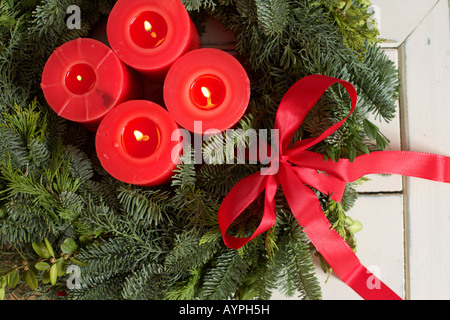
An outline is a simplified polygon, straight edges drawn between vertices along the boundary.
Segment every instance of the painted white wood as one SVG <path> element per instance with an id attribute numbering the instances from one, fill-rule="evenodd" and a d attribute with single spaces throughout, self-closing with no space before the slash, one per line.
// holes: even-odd
<path id="1" fill-rule="evenodd" d="M 371 3 L 379 8 L 379 15 L 381 19 L 380 24 L 380 37 L 386 39 L 384 46 L 397 47 L 407 38 L 420 23 L 426 15 L 436 4 L 440 0 L 371 0 Z"/>
<path id="2" fill-rule="evenodd" d="M 407 118 L 409 147 L 411 151 L 428 152 L 450 156 L 450 103 L 448 97 L 450 90 L 450 45 L 448 0 L 441 0 L 406 40 L 404 46 L 406 58 L 406 80 Z M 450 184 L 439 183 L 409 177 L 408 192 L 409 242 L 409 259 L 411 299 L 450 299 L 450 251 L 449 247 L 450 239 Z"/>
<path id="3" fill-rule="evenodd" d="M 363 265 L 380 277 L 380 279 L 400 296 L 404 298 L 404 261 L 403 238 L 403 200 L 402 195 L 395 194 L 387 195 L 370 195 L 360 196 L 354 207 L 347 213 L 351 218 L 358 220 L 363 224 L 363 229 L 355 235 L 357 242 L 357 249 L 356 254 Z M 323 298 L 327 300 L 361 300 L 361 297 L 339 279 L 332 274 L 327 280 L 328 275 L 317 269 L 317 275 L 322 286 Z"/>

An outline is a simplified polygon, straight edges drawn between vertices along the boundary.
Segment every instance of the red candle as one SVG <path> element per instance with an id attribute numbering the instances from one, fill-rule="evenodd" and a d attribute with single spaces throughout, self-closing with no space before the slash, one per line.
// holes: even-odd
<path id="1" fill-rule="evenodd" d="M 243 116 L 248 106 L 251 91 L 249 78 L 245 70 L 238 60 L 231 55 L 221 50 L 209 48 L 204 48 L 191 51 L 176 61 L 167 74 L 164 84 L 164 100 L 168 111 L 179 125 L 194 133 L 204 133 L 208 130 L 215 129 L 222 131 L 234 126 Z M 197 121 L 201 121 L 201 128 L 193 124 Z"/>
<path id="2" fill-rule="evenodd" d="M 96 147 L 97 155 L 104 169 L 115 178 L 126 183 L 144 186 L 154 186 L 169 182 L 182 150 L 181 133 L 178 126 L 165 109 L 155 103 L 144 100 L 130 100 L 115 107 L 103 120 L 98 128 L 96 136 Z"/>
<path id="3" fill-rule="evenodd" d="M 118 0 L 108 17 L 107 30 L 108 39 L 112 48 L 126 64 L 154 79 L 160 79 L 165 76 L 170 66 L 181 56 L 188 51 L 198 48 L 200 43 L 198 33 L 186 9 L 180 0 Z"/>
<path id="4" fill-rule="evenodd" d="M 41 88 L 50 107 L 60 116 L 72 121 L 80 123 L 91 129 L 95 129 L 108 111 L 116 105 L 126 100 L 138 98 L 142 91 L 140 82 L 136 74 L 122 62 L 118 58 L 111 49 L 104 44 L 96 40 L 87 38 L 80 38 L 68 42 L 57 48 L 49 58 L 45 65 L 42 76 Z"/>

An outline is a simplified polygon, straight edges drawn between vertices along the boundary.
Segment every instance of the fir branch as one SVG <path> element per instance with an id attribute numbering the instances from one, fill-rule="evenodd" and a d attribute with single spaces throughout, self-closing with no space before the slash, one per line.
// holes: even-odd
<path id="1" fill-rule="evenodd" d="M 274 36 L 280 35 L 284 30 L 285 27 L 288 22 L 289 5 L 287 0 L 270 0 L 266 1 L 256 1 L 257 12 L 259 23 L 262 27 L 264 31 L 267 35 Z"/>
<path id="2" fill-rule="evenodd" d="M 204 299 L 215 300 L 220 300 L 232 298 L 239 285 L 240 285 L 249 267 L 247 263 L 239 254 L 237 250 L 226 249 L 223 253 L 218 256 L 216 260 L 212 265 L 212 268 L 207 269 L 204 279 L 204 284 L 202 290 L 202 295 Z"/>
<path id="3" fill-rule="evenodd" d="M 178 235 L 173 248 L 168 254 L 165 259 L 164 265 L 166 266 L 167 270 L 173 274 L 180 274 L 182 271 L 200 268 L 210 260 L 219 249 L 217 242 L 209 242 L 201 244 L 199 237 L 191 233 L 185 232 L 184 234 Z"/>
<path id="4" fill-rule="evenodd" d="M 279 247 L 279 256 L 275 255 L 276 263 L 282 265 L 283 271 L 281 277 L 283 280 L 280 284 L 283 292 L 288 296 L 292 296 L 296 293 L 303 299 L 314 300 L 321 299 L 321 289 L 318 281 L 314 274 L 315 270 L 309 248 L 307 235 L 303 232 L 298 224 L 292 224 L 286 238 L 280 240 Z"/>
<path id="5" fill-rule="evenodd" d="M 170 198 L 170 193 L 166 191 L 156 190 L 142 190 L 141 188 L 131 187 L 123 187 L 119 189 L 118 198 L 119 202 L 123 205 L 125 211 L 130 218 L 138 223 L 142 224 L 143 227 L 161 224 L 165 222 L 170 224 L 171 220 L 169 216 L 172 210 Z"/>
<path id="6" fill-rule="evenodd" d="M 166 294 L 164 298 L 167 300 L 195 300 L 198 296 L 198 288 L 201 283 L 201 274 L 200 270 L 196 269 L 192 269 L 189 276 L 186 280 L 176 283 Z"/>
<path id="7" fill-rule="evenodd" d="M 160 300 L 165 298 L 164 294 L 171 283 L 173 281 L 170 276 L 165 270 L 165 267 L 159 264 L 151 263 L 132 272 L 131 275 L 126 278 L 122 291 L 122 298 L 129 300 Z"/>

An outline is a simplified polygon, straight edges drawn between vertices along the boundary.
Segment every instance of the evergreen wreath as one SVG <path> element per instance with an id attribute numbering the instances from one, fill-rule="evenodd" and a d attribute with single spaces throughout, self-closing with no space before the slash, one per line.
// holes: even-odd
<path id="1" fill-rule="evenodd" d="M 44 65 L 53 50 L 64 43 L 79 37 L 90 37 L 96 26 L 104 22 L 114 4 L 115 0 L 1 0 L 0 9 L 0 247 L 0 298 L 70 299 L 269 299 L 277 287 L 287 296 L 297 296 L 303 299 L 321 299 L 321 288 L 316 278 L 312 257 L 317 254 L 293 216 L 282 194 L 277 195 L 277 223 L 270 231 L 238 250 L 229 249 L 223 244 L 217 220 L 217 211 L 224 196 L 240 179 L 260 169 L 255 164 L 222 164 L 199 166 L 185 162 L 177 167 L 171 184 L 158 187 L 137 187 L 115 180 L 104 171 L 95 154 L 94 135 L 79 125 L 57 117 L 47 105 L 39 86 Z M 371 113 L 387 122 L 395 116 L 399 82 L 396 68 L 379 47 L 378 31 L 369 25 L 368 0 L 182 0 L 200 31 L 204 30 L 205 17 L 213 18 L 235 33 L 237 39 L 236 50 L 252 81 L 252 95 L 248 111 L 235 128 L 271 129 L 279 102 L 289 87 L 302 77 L 312 74 L 322 74 L 350 81 L 357 90 L 359 98 L 356 110 L 342 128 L 313 149 L 333 161 L 387 148 L 388 140 L 368 118 Z M 332 86 L 313 109 L 293 139 L 298 140 L 318 135 L 347 114 L 351 103 L 343 88 Z M 346 214 L 358 197 L 353 183 L 347 186 L 342 203 L 337 203 L 317 192 L 325 213 L 335 229 L 355 248 L 354 223 Z M 256 202 L 249 208 L 245 220 L 234 225 L 237 234 L 243 234 L 258 224 L 263 208 Z M 81 7 L 81 29 L 67 30 L 66 11 L 71 4 Z M 81 283 L 70 291 L 66 286 L 71 266 L 81 267 Z M 204 154 L 227 152 L 218 148 L 213 139 L 203 144 Z M 236 145 L 246 145 L 246 136 L 237 134 L 230 139 Z M 326 263 L 322 261 L 324 272 L 331 272 Z"/>

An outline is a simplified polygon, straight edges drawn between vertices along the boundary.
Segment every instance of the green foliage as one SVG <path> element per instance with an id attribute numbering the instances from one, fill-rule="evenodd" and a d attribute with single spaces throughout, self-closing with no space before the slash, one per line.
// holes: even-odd
<path id="1" fill-rule="evenodd" d="M 292 296 L 298 292 L 300 298 L 304 299 L 313 300 L 321 299 L 321 292 L 319 282 L 314 276 L 314 266 L 310 258 L 310 252 L 306 235 L 301 229 L 299 224 L 291 223 L 289 227 L 289 232 L 281 238 L 279 242 L 280 248 L 280 257 L 275 261 L 282 271 L 280 275 L 281 280 L 281 290 L 288 296 Z"/>
<path id="2" fill-rule="evenodd" d="M 288 11 L 289 9 L 288 2 L 284 0 L 269 0 L 267 1 L 257 1 L 255 2 L 258 19 L 259 23 L 264 31 L 267 35 L 281 35 L 288 21 Z"/>
<path id="3" fill-rule="evenodd" d="M 34 291 L 40 287 L 48 285 L 56 286 L 59 278 L 63 277 L 66 273 L 67 264 L 71 261 L 79 266 L 84 264 L 75 258 L 78 252 L 78 247 L 74 240 L 70 238 L 66 238 L 59 247 L 60 251 L 56 255 L 52 243 L 46 238 L 44 238 L 44 243 L 40 243 L 32 242 L 31 245 L 35 253 L 27 258 L 24 254 L 17 250 L 17 253 L 21 261 L 20 265 L 16 260 L 16 264 L 10 268 L 2 268 L 0 271 L 0 281 L 1 285 L 0 296 L 0 300 L 5 299 L 6 290 L 13 290 L 22 283 L 26 283 L 30 291 Z"/>
<path id="4" fill-rule="evenodd" d="M 247 69 L 252 80 L 252 93 L 248 111 L 231 135 L 221 134 L 203 143 L 201 155 L 188 152 L 174 171 L 171 184 L 148 188 L 128 185 L 114 179 L 103 170 L 95 154 L 94 142 L 95 134 L 56 116 L 45 102 L 39 84 L 45 62 L 56 47 L 75 38 L 89 36 L 107 16 L 115 1 L 63 0 L 3 1 L 0 5 L 0 144 L 0 299 L 24 282 L 30 292 L 38 292 L 37 297 L 55 299 L 58 291 L 65 289 L 65 269 L 73 264 L 81 268 L 81 287 L 68 291 L 68 299 L 270 299 L 276 287 L 288 295 L 308 299 L 321 299 L 321 291 L 316 278 L 311 255 L 315 250 L 292 215 L 281 191 L 276 196 L 277 223 L 272 229 L 239 250 L 232 250 L 223 245 L 217 219 L 217 212 L 223 198 L 238 181 L 259 169 L 260 164 L 240 163 L 234 149 L 249 147 L 251 130 L 272 129 L 279 101 L 292 84 L 306 75 L 319 73 L 348 80 L 356 86 L 359 96 L 357 109 L 343 128 L 313 149 L 336 161 L 344 157 L 353 160 L 357 155 L 370 152 L 367 139 L 382 151 L 388 143 L 376 124 L 366 119 L 370 112 L 387 122 L 394 117 L 399 77 L 393 64 L 376 45 L 376 30 L 367 30 L 356 18 L 368 21 L 365 12 L 367 1 L 247 0 L 182 0 L 200 30 L 206 17 L 214 18 L 236 34 L 238 57 Z M 349 113 L 349 99 L 343 87 L 333 86 L 310 113 L 294 137 L 294 141 L 316 136 Z M 334 203 L 325 195 L 316 193 L 329 220 L 354 248 L 354 234 L 360 226 L 345 214 L 358 198 L 353 186 L 349 183 L 341 204 Z M 261 205 L 256 201 L 247 209 L 252 218 L 240 221 L 234 227 L 241 233 L 247 233 L 257 226 L 262 213 Z M 75 4 L 81 8 L 82 28 L 69 31 L 65 24 L 67 6 Z M 210 165 L 196 166 L 193 159 L 202 155 Z"/>
<path id="5" fill-rule="evenodd" d="M 367 49 L 366 45 L 367 41 L 374 43 L 380 42 L 376 21 L 371 16 L 369 8 L 371 4 L 369 0 L 341 0 L 337 1 L 329 0 L 317 0 L 314 4 L 323 7 L 330 15 L 332 19 L 338 26 L 346 45 L 363 56 Z"/>

